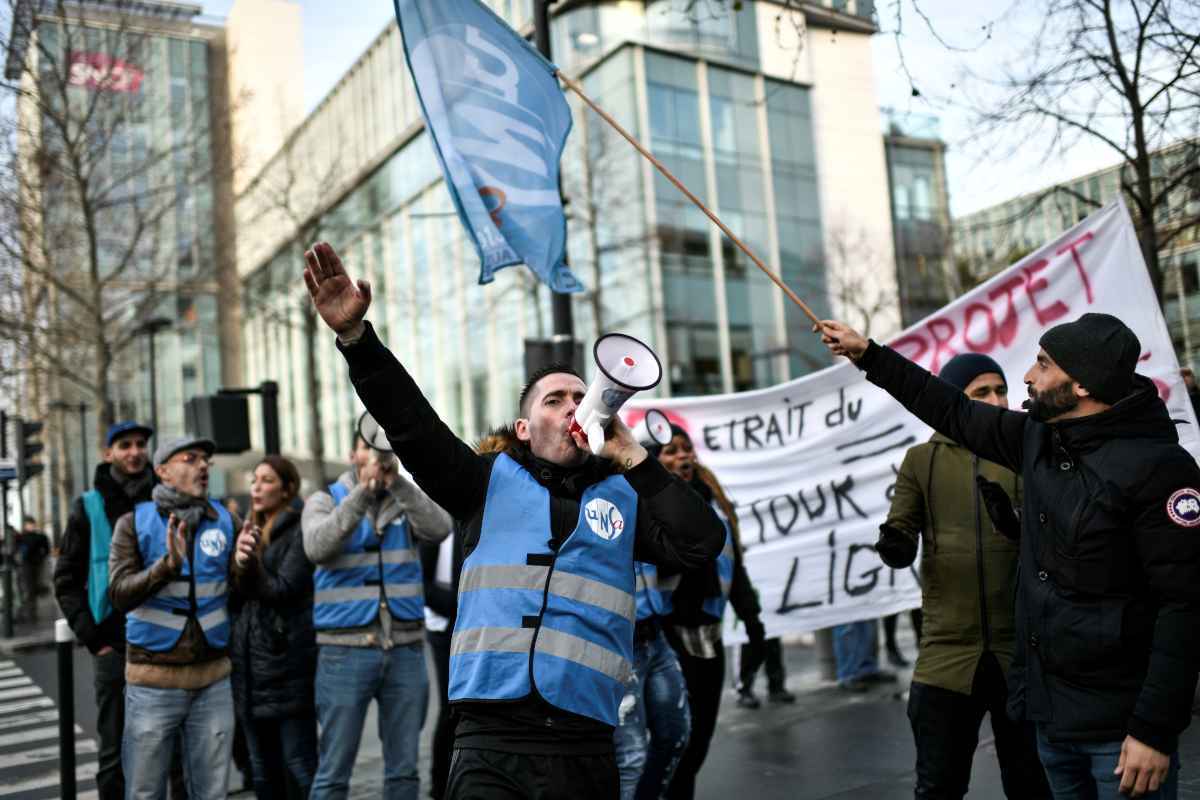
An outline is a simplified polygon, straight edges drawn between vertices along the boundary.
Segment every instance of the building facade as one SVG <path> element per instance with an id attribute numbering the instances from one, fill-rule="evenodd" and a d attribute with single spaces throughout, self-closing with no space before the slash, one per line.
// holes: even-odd
<path id="1" fill-rule="evenodd" d="M 900 312 L 903 326 L 907 327 L 937 311 L 961 291 L 953 268 L 950 207 L 945 172 L 945 145 L 940 136 L 937 117 L 898 112 L 884 109 L 884 142 L 887 156 Z"/>
<path id="2" fill-rule="evenodd" d="M 1032 192 L 954 220 L 955 258 L 959 271 L 978 283 L 1029 253 L 1121 195 L 1124 168 L 1119 165 L 1086 174 L 1073 181 Z M 1170 202 L 1159 206 L 1158 229 L 1171 237 L 1168 246 L 1158 252 L 1163 278 L 1162 310 L 1181 364 L 1200 367 L 1200 227 L 1194 223 L 1200 213 L 1200 188 L 1195 181 L 1182 181 L 1170 195 Z M 1153 175 L 1182 174 L 1182 170 L 1162 168 L 1160 159 L 1195 158 L 1195 142 L 1191 140 L 1165 149 L 1153 155 L 1151 169 Z M 1137 209 L 1127 202 L 1137 225 Z"/>
<path id="3" fill-rule="evenodd" d="M 283 450 L 306 461 L 319 449 L 327 461 L 343 461 L 360 407 L 330 336 L 312 320 L 300 275 L 303 247 L 320 238 L 336 245 L 350 269 L 372 281 L 375 303 L 369 318 L 450 427 L 468 440 L 515 416 L 523 375 L 523 340 L 549 335 L 550 295 L 522 267 L 505 270 L 488 286 L 477 285 L 478 263 L 451 206 L 423 123 L 396 25 L 389 26 L 237 198 L 237 267 L 242 280 L 246 381 L 279 380 Z M 551 22 L 554 60 L 566 72 L 579 77 L 590 95 L 641 140 L 822 315 L 842 309 L 826 278 L 830 231 L 852 229 L 880 253 L 881 271 L 866 290 L 895 297 L 887 168 L 871 71 L 872 6 L 861 2 L 791 5 L 760 1 L 690 13 L 682 0 L 660 2 L 571 4 Z M 601 332 L 618 330 L 644 339 L 659 353 L 667 372 L 657 392 L 663 396 L 738 391 L 776 384 L 829 364 L 803 315 L 705 217 L 600 119 L 570 95 L 576 124 L 562 161 L 571 265 L 587 288 L 573 299 L 576 338 L 589 343 Z M 531 2 L 490 2 L 516 30 L 530 31 Z M 884 334 L 900 329 L 895 303 L 875 309 L 872 331 Z"/>

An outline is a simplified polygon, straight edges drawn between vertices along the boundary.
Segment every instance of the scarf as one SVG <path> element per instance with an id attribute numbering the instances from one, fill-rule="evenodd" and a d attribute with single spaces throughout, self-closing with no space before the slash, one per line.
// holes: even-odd
<path id="1" fill-rule="evenodd" d="M 171 487 L 161 483 L 153 487 L 152 498 L 161 514 L 169 515 L 174 514 L 177 519 L 182 519 L 187 525 L 189 534 L 196 531 L 204 518 L 208 515 L 210 507 L 208 498 L 196 497 L 182 493 Z"/>
<path id="2" fill-rule="evenodd" d="M 132 501 L 136 501 L 152 483 L 154 476 L 152 470 L 146 469 L 135 475 L 128 475 L 114 465 L 110 465 L 109 472 L 112 479 L 117 483 L 128 498 Z"/>

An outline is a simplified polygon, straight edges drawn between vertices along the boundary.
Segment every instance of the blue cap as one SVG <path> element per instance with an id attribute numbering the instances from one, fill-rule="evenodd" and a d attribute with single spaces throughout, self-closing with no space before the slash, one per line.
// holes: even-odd
<path id="1" fill-rule="evenodd" d="M 116 439 L 130 433 L 140 433 L 144 435 L 149 439 L 155 433 L 151 427 L 132 420 L 126 420 L 114 423 L 109 428 L 106 437 L 106 447 L 111 447 Z"/>

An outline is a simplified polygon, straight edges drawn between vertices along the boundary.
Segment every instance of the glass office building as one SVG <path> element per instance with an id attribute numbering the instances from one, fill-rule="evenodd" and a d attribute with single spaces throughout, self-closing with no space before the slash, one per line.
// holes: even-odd
<path id="1" fill-rule="evenodd" d="M 350 270 L 371 279 L 375 301 L 369 318 L 451 428 L 469 440 L 514 417 L 523 380 L 523 340 L 550 334 L 550 295 L 521 266 L 503 270 L 492 285 L 477 285 L 478 261 L 453 210 L 421 119 L 396 29 L 389 27 L 238 200 L 239 270 L 242 276 L 247 382 L 280 381 L 283 449 L 301 456 L 312 452 L 310 409 L 319 401 L 326 458 L 340 461 L 349 450 L 351 426 L 361 410 L 331 336 L 320 329 L 311 343 L 317 380 L 306 380 L 309 342 L 304 323 L 301 250 L 308 241 L 325 238 L 339 249 Z M 831 311 L 824 271 L 822 164 L 815 83 L 839 68 L 829 50 L 813 46 L 828 66 L 801 65 L 802 79 L 794 79 L 796 53 L 780 51 L 774 35 L 784 4 L 747 1 L 739 11 L 688 12 L 684 2 L 579 4 L 553 20 L 552 39 L 557 64 L 581 79 L 589 95 L 641 140 L 822 315 Z M 762 388 L 828 365 L 801 312 L 673 186 L 570 92 L 575 124 L 563 162 L 571 266 L 587 288 L 573 299 L 576 338 L 588 344 L 601 332 L 623 331 L 651 343 L 666 369 L 659 395 L 694 395 Z M 872 6 L 835 2 L 804 11 L 810 38 L 840 36 L 845 57 L 866 51 L 868 77 Z M 886 205 L 887 186 L 877 107 L 864 91 L 863 134 L 877 149 L 879 179 L 858 189 Z M 310 175 L 330 175 L 292 193 L 306 222 L 288 227 L 275 191 L 302 162 Z M 492 2 L 517 29 L 529 31 L 529 3 Z M 836 138 L 825 134 L 825 162 L 836 158 Z M 831 85 L 824 96 L 832 105 L 839 90 Z"/>

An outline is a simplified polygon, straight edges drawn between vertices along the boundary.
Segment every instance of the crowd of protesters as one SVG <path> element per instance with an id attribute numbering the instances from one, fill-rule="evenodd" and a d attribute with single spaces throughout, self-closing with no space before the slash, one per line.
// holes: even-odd
<path id="1" fill-rule="evenodd" d="M 419 797 L 418 748 L 429 700 L 428 644 L 438 696 L 428 791 L 434 798 L 691 798 L 710 747 L 727 682 L 722 620 L 730 607 L 749 640 L 740 651 L 736 701 L 756 710 L 755 675 L 765 662 L 769 701 L 789 704 L 781 642 L 766 636 L 758 596 L 744 567 L 737 515 L 717 476 L 698 462 L 688 431 L 672 425 L 670 442 L 640 441 L 617 419 L 598 458 L 569 426 L 587 385 L 569 365 L 535 371 L 518 398 L 520 417 L 471 446 L 454 437 L 365 318 L 370 292 L 350 281 L 332 248 L 322 244 L 306 254 L 305 278 L 317 311 L 334 333 L 367 416 L 349 439 L 348 470 L 304 495 L 300 472 L 288 458 L 268 454 L 253 468 L 247 513 L 208 496 L 215 443 L 193 435 L 166 437 L 133 420 L 112 425 L 91 487 L 73 505 L 54 572 L 54 593 L 75 634 L 93 655 L 99 743 L 98 793 L 102 798 L 225 797 L 237 740 L 245 739 L 248 772 L 258 798 L 345 798 L 348 794 L 366 718 L 374 700 L 383 755 L 383 797 Z M 906 453 L 876 550 L 890 568 L 919 567 L 925 602 L 912 619 L 920 644 L 907 708 L 916 744 L 916 798 L 963 798 L 983 718 L 990 715 L 1005 793 L 1010 798 L 1110 797 L 1078 788 L 1084 784 L 1166 798 L 1179 770 L 1176 743 L 1196 680 L 1195 648 L 1179 639 L 1196 617 L 1194 545 L 1181 546 L 1169 528 L 1200 524 L 1200 509 L 1155 506 L 1161 494 L 1199 499 L 1197 466 L 1171 442 L 1149 391 L 1132 373 L 1137 342 L 1118 320 L 1091 315 L 1051 331 L 1029 376 L 1031 415 L 1008 413 L 1008 381 L 999 365 L 983 354 L 957 355 L 934 377 L 837 323 L 824 323 L 823 340 L 939 431 Z M 1104 413 L 1125 426 L 1123 457 L 1172 463 L 1170 479 L 1134 469 L 1151 487 L 1105 497 L 1087 524 L 1116 526 L 1121 502 L 1149 537 L 1137 547 L 1108 553 L 1103 574 L 1036 542 L 1028 523 L 1055 524 L 1045 485 L 1075 470 L 1105 469 L 1103 427 L 1087 421 Z M 1049 663 L 1038 650 L 1038 633 L 1078 639 L 1089 612 L 1079 591 L 1106 592 L 1108 607 L 1143 621 L 1134 651 L 1116 655 L 1084 640 L 1103 664 Z M 831 631 L 840 689 L 855 693 L 898 677 L 877 664 L 876 622 L 841 625 Z M 1071 615 L 1076 627 L 1021 616 L 1033 601 Z M 890 663 L 905 666 L 892 619 L 884 621 Z M 1113 351 L 1104 370 L 1086 358 L 1098 340 Z M 40 541 L 31 520 L 24 540 L 33 562 Z M 1037 369 L 1083 377 L 1055 385 Z M 1156 582 L 1137 582 L 1137 561 Z M 1091 701 L 1088 686 L 1111 692 Z"/>

